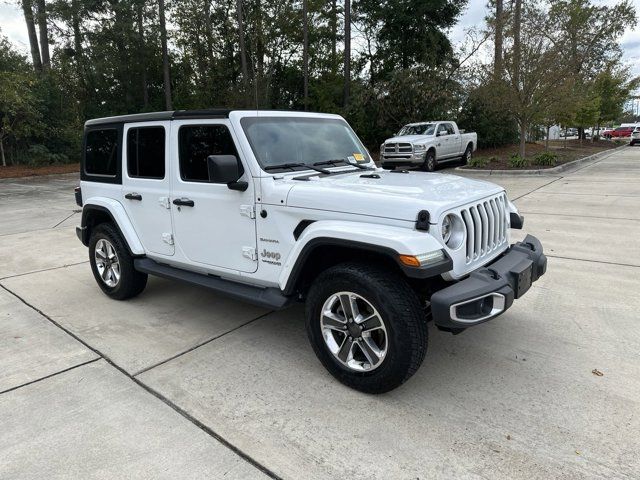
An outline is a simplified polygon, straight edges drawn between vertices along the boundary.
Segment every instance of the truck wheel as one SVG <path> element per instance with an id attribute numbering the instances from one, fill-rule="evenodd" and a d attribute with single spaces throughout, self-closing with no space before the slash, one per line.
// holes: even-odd
<path id="1" fill-rule="evenodd" d="M 96 281 L 105 294 L 114 299 L 123 300 L 136 296 L 144 290 L 147 282 L 147 274 L 142 273 L 135 270 L 132 258 L 119 232 L 111 224 L 103 223 L 93 229 L 89 243 L 89 257 L 92 271 Z"/>
<path id="2" fill-rule="evenodd" d="M 319 275 L 310 288 L 306 303 L 306 330 L 316 355 L 328 371 L 343 384 L 366 393 L 382 393 L 394 389 L 410 378 L 420 366 L 426 353 L 428 334 L 425 314 L 417 295 L 400 275 L 374 267 L 357 263 L 345 263 L 330 268 Z"/>
<path id="3" fill-rule="evenodd" d="M 464 165 L 468 165 L 472 157 L 472 147 L 470 144 L 466 149 L 464 153 L 462 158 L 463 162 Z"/>
<path id="4" fill-rule="evenodd" d="M 423 169 L 427 171 L 431 172 L 435 171 L 437 164 L 434 151 L 430 149 L 425 155 L 425 160 L 423 165 Z"/>

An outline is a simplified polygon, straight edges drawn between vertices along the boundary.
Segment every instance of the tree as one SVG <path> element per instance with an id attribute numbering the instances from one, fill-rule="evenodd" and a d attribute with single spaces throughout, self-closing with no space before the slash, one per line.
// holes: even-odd
<path id="1" fill-rule="evenodd" d="M 36 31 L 35 26 L 32 7 L 30 0 L 22 0 L 21 4 L 26 23 L 33 65 L 36 72 L 42 72 L 42 63 Z"/>
<path id="2" fill-rule="evenodd" d="M 345 12 L 344 29 L 344 73 L 344 107 L 346 108 L 349 103 L 351 76 L 351 0 L 345 0 L 345 4 L 344 8 Z"/>
<path id="3" fill-rule="evenodd" d="M 170 74 L 170 68 L 168 51 L 167 40 L 167 35 L 165 17 L 165 7 L 164 0 L 158 0 L 158 4 L 159 20 L 161 41 L 163 72 L 163 79 L 165 102 L 165 106 L 166 110 L 172 110 L 172 98 Z"/>
<path id="4" fill-rule="evenodd" d="M 37 6 L 37 20 L 40 36 L 40 45 L 42 62 L 44 70 L 49 70 L 51 66 L 50 57 L 49 37 L 47 21 L 48 21 L 46 9 L 45 0 L 37 0 L 36 4 Z"/>
<path id="5" fill-rule="evenodd" d="M 495 4 L 494 37 L 494 76 L 497 78 L 501 78 L 503 67 L 502 57 L 503 59 L 503 37 L 504 23 L 503 0 L 496 0 Z"/>

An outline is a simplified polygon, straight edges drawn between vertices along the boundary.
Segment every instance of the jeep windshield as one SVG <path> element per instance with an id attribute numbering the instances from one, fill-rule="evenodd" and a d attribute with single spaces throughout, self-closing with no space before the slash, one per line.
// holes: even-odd
<path id="1" fill-rule="evenodd" d="M 405 126 L 399 131 L 397 136 L 414 135 L 435 135 L 435 124 L 427 123 L 426 124 L 410 125 Z"/>
<path id="2" fill-rule="evenodd" d="M 360 164 L 369 163 L 371 159 L 367 151 L 346 122 L 340 119 L 317 117 L 279 117 L 257 116 L 241 118 L 241 124 L 255 156 L 262 168 L 271 172 L 279 170 L 324 170 L 316 168 L 319 164 L 326 168 L 334 166 L 346 166 L 350 164 Z"/>

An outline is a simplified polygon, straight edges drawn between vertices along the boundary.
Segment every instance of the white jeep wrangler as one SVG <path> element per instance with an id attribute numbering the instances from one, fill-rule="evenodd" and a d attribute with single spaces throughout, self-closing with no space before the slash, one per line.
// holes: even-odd
<path id="1" fill-rule="evenodd" d="M 340 381 L 361 391 L 376 393 L 391 390 L 406 381 L 421 365 L 427 349 L 427 322 L 433 320 L 437 327 L 455 333 L 500 315 L 546 271 L 546 260 L 539 240 L 529 235 L 520 243 L 509 246 L 509 228 L 521 228 L 522 220 L 502 189 L 494 184 L 443 174 L 377 169 L 360 140 L 341 116 L 293 112 L 208 110 L 152 113 L 90 120 L 85 125 L 80 187 L 76 188 L 76 202 L 84 207 L 77 235 L 88 248 L 91 267 L 99 287 L 111 298 L 123 300 L 142 293 L 149 274 L 190 282 L 269 309 L 281 309 L 295 302 L 306 301 L 306 327 L 311 344 L 323 365 Z"/>

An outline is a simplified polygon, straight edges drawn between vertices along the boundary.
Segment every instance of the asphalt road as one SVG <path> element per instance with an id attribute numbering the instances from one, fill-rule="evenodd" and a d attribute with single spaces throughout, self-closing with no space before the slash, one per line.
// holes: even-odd
<path id="1" fill-rule="evenodd" d="M 549 258 L 548 273 L 502 317 L 455 336 L 430 329 L 430 348 L 423 366 L 407 384 L 388 394 L 370 397 L 339 385 L 319 364 L 306 340 L 300 306 L 276 314 L 227 299 L 204 290 L 154 278 L 140 297 L 124 303 L 107 299 L 95 285 L 87 260 L 87 252 L 74 235 L 79 218 L 72 193 L 76 175 L 0 181 L 0 478 L 88 479 L 93 478 L 214 478 L 367 479 L 488 478 L 493 479 L 640 478 L 640 149 L 624 147 L 597 161 L 560 176 L 491 176 L 491 180 L 504 186 L 525 217 L 525 230 L 541 238 Z M 513 232 L 516 240 L 525 232 Z"/>

